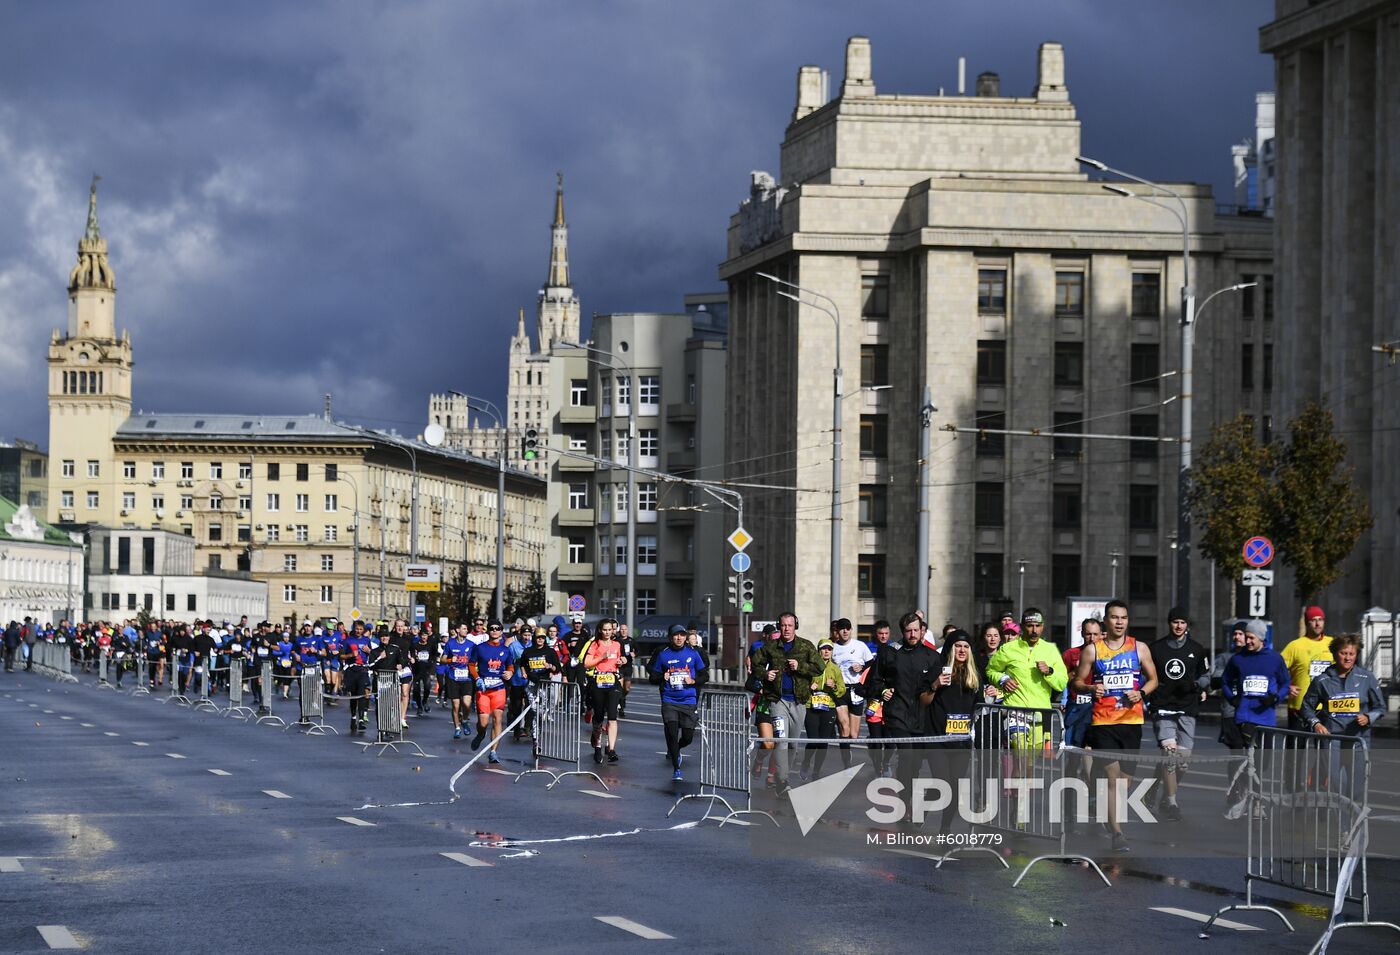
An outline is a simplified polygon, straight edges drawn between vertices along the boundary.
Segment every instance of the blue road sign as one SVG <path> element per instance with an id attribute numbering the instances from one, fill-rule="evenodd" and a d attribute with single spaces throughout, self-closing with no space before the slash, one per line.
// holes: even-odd
<path id="1" fill-rule="evenodd" d="M 426 620 L 426 604 L 415 604 L 414 611 L 414 621 L 420 623 Z"/>
<path id="2" fill-rule="evenodd" d="M 744 573 L 748 571 L 752 565 L 752 558 L 744 552 L 736 552 L 731 556 L 730 563 L 731 569 L 738 573 Z"/>
<path id="3" fill-rule="evenodd" d="M 586 604 L 585 596 L 576 594 L 570 596 L 568 600 L 568 610 L 571 612 L 581 612 L 585 610 Z"/>
<path id="4" fill-rule="evenodd" d="M 1255 536 L 1248 539 L 1243 546 L 1243 557 L 1247 565 L 1256 568 L 1263 568 L 1270 564 L 1274 555 L 1274 548 L 1272 543 L 1268 538 L 1261 536 Z"/>

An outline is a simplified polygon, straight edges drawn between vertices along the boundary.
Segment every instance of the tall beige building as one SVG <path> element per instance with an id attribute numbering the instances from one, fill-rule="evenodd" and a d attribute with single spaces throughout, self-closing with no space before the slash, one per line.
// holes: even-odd
<path id="1" fill-rule="evenodd" d="M 1360 613 L 1373 606 L 1400 609 L 1400 496 L 1394 472 L 1400 457 L 1400 402 L 1394 398 L 1400 370 L 1372 347 L 1400 341 L 1400 64 L 1400 3 L 1395 0 L 1276 0 L 1276 19 L 1261 29 L 1261 49 L 1275 57 L 1277 189 L 1274 228 L 1280 278 L 1277 293 L 1280 391 L 1275 395 L 1275 419 L 1283 423 L 1309 401 L 1319 401 L 1334 412 L 1337 430 L 1347 443 L 1356 480 L 1370 504 L 1375 523 L 1344 566 L 1344 575 L 1321 596 L 1336 630 L 1353 629 Z M 1286 576 L 1273 593 L 1289 611 L 1297 611 L 1303 599 Z"/>
<path id="2" fill-rule="evenodd" d="M 1040 46 L 1036 87 L 1026 96 L 1003 95 L 996 74 L 982 74 L 974 96 L 877 93 L 870 42 L 858 36 L 848 41 L 844 81 L 830 102 L 818 67 L 801 67 L 777 177 L 758 172 L 731 226 L 721 275 L 730 285 L 728 452 L 731 479 L 798 489 L 753 492 L 749 512 L 759 617 L 792 607 L 818 632 L 828 612 L 834 322 L 816 307 L 796 307 L 763 272 L 830 296 L 839 317 L 844 371 L 841 612 L 864 628 L 915 607 L 920 576 L 928 576 L 930 620 L 971 625 L 1025 599 L 1064 621 L 1066 597 L 1117 594 L 1131 601 L 1138 635 L 1161 630 L 1171 597 L 1177 453 L 1175 444 L 1073 437 L 1077 434 L 1160 437 L 1176 435 L 1182 228 L 1169 211 L 1106 192 L 1079 165 L 1080 125 L 1067 85 L 1064 49 L 1054 42 Z M 1197 332 L 1195 434 L 1249 407 L 1262 417 L 1272 382 L 1273 325 L 1262 292 L 1271 268 L 1269 224 L 1262 218 L 1219 216 L 1209 187 L 1174 183 L 1187 207 L 1194 284 L 1200 297 L 1239 281 L 1259 281 L 1258 295 L 1221 295 L 1201 315 Z M 925 386 L 933 393 L 929 550 L 916 552 L 921 411 Z M 1208 614 L 1209 567 L 1197 560 L 1193 572 L 1196 616 Z"/>

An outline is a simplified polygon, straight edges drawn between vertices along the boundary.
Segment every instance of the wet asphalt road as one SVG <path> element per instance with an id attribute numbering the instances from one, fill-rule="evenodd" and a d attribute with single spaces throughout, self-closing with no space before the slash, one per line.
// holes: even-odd
<path id="1" fill-rule="evenodd" d="M 971 856 L 936 869 L 931 848 L 896 853 L 862 846 L 858 840 L 803 842 L 795 855 L 760 828 L 704 822 L 705 801 L 687 801 L 668 819 L 674 798 L 695 785 L 670 781 L 652 689 L 634 688 L 615 766 L 599 768 L 613 798 L 588 777 L 568 777 L 550 792 L 541 776 L 512 781 L 529 756 L 527 746 L 502 742 L 505 774 L 471 768 L 457 787 L 463 798 L 449 804 L 448 777 L 472 755 L 467 741 L 454 742 L 442 710 L 414 722 L 411 734 L 433 757 L 365 754 L 345 736 L 309 737 L 99 688 L 19 673 L 0 677 L 0 952 L 44 952 L 69 943 L 97 952 L 435 952 L 482 946 L 499 951 L 597 951 L 681 946 L 692 952 L 928 950 L 1079 953 L 1092 946 L 1135 951 L 1306 952 L 1323 929 L 1321 900 L 1265 887 L 1255 893 L 1282 903 L 1298 931 L 1290 934 L 1261 912 L 1226 916 L 1263 930 L 1219 928 L 1204 942 L 1193 918 L 1243 898 L 1243 862 L 1137 854 L 1113 857 L 1100 839 L 1088 843 L 1114 884 L 1107 888 L 1084 866 L 1042 862 L 1015 889 L 1010 885 L 1031 853 L 1008 851 L 1009 871 L 987 856 Z M 1397 915 L 1397 864 L 1373 858 L 1370 876 L 1379 914 Z M 1217 816 L 1224 779 L 1202 773 L 1182 798 L 1188 812 Z M 1360 929 L 1337 937 L 1335 952 L 1396 951 L 1395 937 Z M 798 839 L 790 806 L 760 794 L 783 824 L 782 839 Z M 330 707 L 327 722 L 344 731 L 344 707 Z M 824 839 L 821 823 L 808 840 Z"/>

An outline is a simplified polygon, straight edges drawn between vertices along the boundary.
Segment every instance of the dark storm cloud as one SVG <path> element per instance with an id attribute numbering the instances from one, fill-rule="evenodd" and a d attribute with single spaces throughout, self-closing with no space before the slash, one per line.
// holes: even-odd
<path id="1" fill-rule="evenodd" d="M 678 309 L 684 292 L 715 289 L 728 217 L 746 194 L 750 169 L 773 169 L 802 63 L 827 67 L 838 90 L 847 35 L 872 37 L 875 81 L 882 92 L 931 93 L 955 87 L 957 56 L 967 56 L 969 77 L 995 69 L 1007 93 L 1028 94 L 1035 82 L 1036 46 L 1049 38 L 1065 43 L 1069 88 L 1084 125 L 1084 151 L 1150 177 L 1210 182 L 1228 200 L 1229 146 L 1251 133 L 1254 91 L 1272 88 L 1272 65 L 1257 53 L 1257 28 L 1272 15 L 1267 1 L 1130 4 L 1019 2 L 983 3 L 726 3 L 699 3 L 83 3 L 9 5 L 0 24 L 0 286 L 0 373 L 7 383 L 0 432 L 45 438 L 43 355 L 50 328 L 65 323 L 63 286 L 82 224 L 88 175 L 101 171 L 101 216 L 119 281 L 119 324 L 131 329 L 138 356 L 136 406 L 169 410 L 314 411 L 330 390 L 341 414 L 412 431 L 423 421 L 428 391 L 460 387 L 500 395 L 506 344 L 518 307 L 530 314 L 546 268 L 554 170 L 565 170 L 574 280 L 586 312 Z"/>

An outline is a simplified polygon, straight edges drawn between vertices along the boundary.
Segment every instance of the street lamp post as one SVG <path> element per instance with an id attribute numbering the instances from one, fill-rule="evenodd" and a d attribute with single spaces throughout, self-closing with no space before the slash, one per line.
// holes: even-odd
<path id="1" fill-rule="evenodd" d="M 497 406 L 488 400 L 453 390 L 448 393 L 467 400 L 469 409 L 473 402 L 495 418 L 501 437 L 498 454 L 497 521 L 495 581 L 495 616 L 501 619 L 504 615 L 503 592 L 504 568 L 504 547 L 505 535 L 504 526 L 507 431 L 505 419 Z"/>
<path id="2" fill-rule="evenodd" d="M 1025 579 L 1025 572 L 1028 561 L 1025 559 L 1017 559 L 1019 580 L 1018 589 L 1018 613 L 1024 613 L 1025 607 L 1024 595 Z"/>
<path id="3" fill-rule="evenodd" d="M 833 374 L 833 423 L 830 579 L 829 616 L 833 620 L 840 618 L 841 597 L 842 507 L 842 416 L 843 374 L 839 307 L 833 299 L 823 294 L 767 273 L 759 272 L 758 276 L 772 282 L 829 302 L 831 309 L 817 303 L 803 300 L 798 296 L 779 290 L 778 295 L 820 310 L 834 321 L 836 353 Z"/>
<path id="4" fill-rule="evenodd" d="M 1121 552 L 1110 552 L 1111 579 L 1110 598 L 1118 598 L 1117 587 L 1117 573 Z"/>
<path id="5" fill-rule="evenodd" d="M 360 605 L 360 586 L 359 563 L 360 552 L 359 539 L 359 494 L 357 482 L 348 475 L 337 473 L 337 480 L 350 483 L 355 492 L 355 506 L 353 512 L 354 521 L 352 525 L 353 551 L 352 564 L 353 568 L 352 589 L 352 607 L 358 609 Z"/>
<path id="6" fill-rule="evenodd" d="M 367 436 L 387 446 L 404 452 L 409 456 L 412 468 L 410 514 L 410 562 L 416 563 L 418 558 L 418 472 L 416 460 L 416 452 L 412 447 L 392 441 L 386 440 L 384 435 L 369 431 L 361 431 Z M 384 541 L 387 516 L 387 466 L 382 473 L 381 490 L 380 551 L 380 573 L 381 619 L 386 616 L 385 546 Z M 415 594 L 410 597 L 410 618 L 417 599 Z"/>

